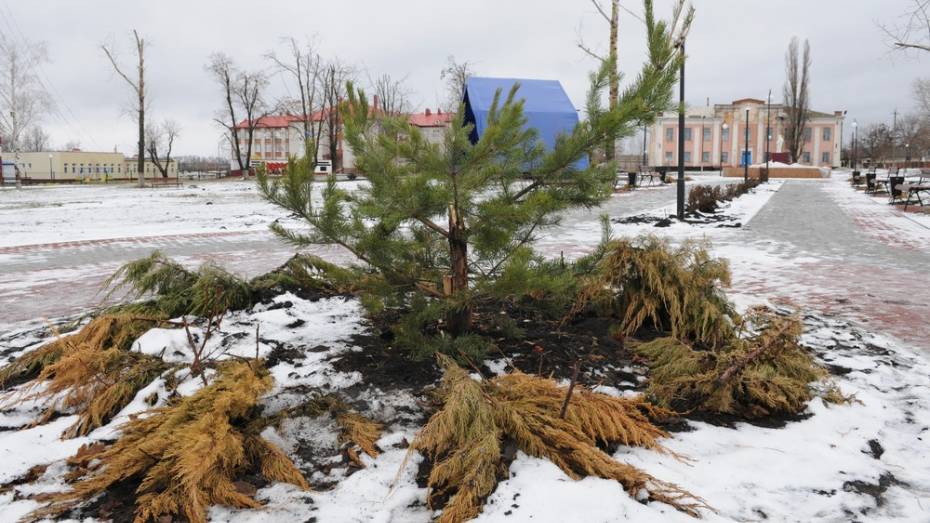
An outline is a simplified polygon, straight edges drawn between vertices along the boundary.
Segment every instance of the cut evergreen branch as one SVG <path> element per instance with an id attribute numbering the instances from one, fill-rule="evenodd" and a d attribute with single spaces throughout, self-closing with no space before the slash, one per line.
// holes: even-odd
<path id="1" fill-rule="evenodd" d="M 93 347 L 99 350 L 108 349 L 129 350 L 136 339 L 159 322 L 160 318 L 144 318 L 129 314 L 108 314 L 96 318 L 76 332 L 62 336 L 20 356 L 12 362 L 0 369 L 0 390 L 34 379 L 47 367 L 58 361 L 67 351 L 68 347 L 78 347 L 82 346 Z"/>
<path id="2" fill-rule="evenodd" d="M 236 488 L 235 482 L 245 474 L 256 470 L 267 480 L 291 483 L 305 489 L 309 487 L 302 475 L 283 451 L 262 438 L 259 433 L 264 424 L 254 422 L 259 397 L 270 390 L 273 384 L 272 378 L 258 363 L 237 361 L 225 364 L 212 384 L 170 406 L 153 409 L 125 423 L 118 440 L 101 451 L 88 463 L 85 475 L 73 483 L 72 490 L 52 496 L 48 505 L 37 510 L 29 516 L 34 519 L 58 516 L 122 482 L 140 480 L 137 490 L 135 521 L 158 521 L 162 517 L 183 518 L 192 523 L 205 523 L 208 506 L 217 504 L 240 508 L 259 508 L 261 503 Z"/>
<path id="3" fill-rule="evenodd" d="M 263 198 L 297 216 L 308 227 L 300 230 L 273 223 L 272 231 L 295 246 L 323 243 L 342 246 L 386 281 L 380 290 L 402 303 L 412 295 L 453 301 L 453 306 L 444 307 L 443 335 L 460 336 L 471 331 L 474 291 L 487 281 L 497 278 L 515 253 L 532 244 L 539 232 L 558 223 L 560 212 L 572 207 L 597 205 L 610 196 L 615 176 L 614 163 L 579 165 L 606 142 L 627 136 L 669 107 L 681 57 L 674 35 L 685 33 L 693 15 L 678 10 L 672 23 L 654 20 L 651 1 L 644 2 L 648 56 L 643 67 L 609 111 L 601 107 L 601 98 L 607 86 L 611 63 L 591 75 L 584 120 L 556 140 L 554 146 L 546 151 L 536 130 L 528 127 L 518 86 L 495 95 L 484 133 L 472 144 L 461 105 L 441 144 L 432 143 L 404 118 L 373 110 L 365 94 L 350 84 L 344 108 L 346 141 L 352 146 L 358 170 L 369 181 L 350 194 L 337 185 L 333 176 L 320 192 L 315 192 L 312 174 L 292 164 L 283 177 L 274 180 L 259 172 L 258 183 Z"/>
<path id="4" fill-rule="evenodd" d="M 713 186 L 705 185 L 699 185 L 693 186 L 689 192 L 686 208 L 688 213 L 701 213 L 708 214 L 716 211 L 720 202 L 724 202 L 731 201 L 747 193 L 752 189 L 758 186 L 760 182 L 756 179 L 750 179 L 746 182 L 742 182 L 734 184 L 728 184 L 724 186 L 717 185 Z"/>
<path id="5" fill-rule="evenodd" d="M 572 479 L 594 476 L 619 481 L 631 496 L 665 503 L 697 517 L 705 502 L 674 485 L 661 481 L 634 467 L 617 461 L 603 451 L 598 445 L 621 444 L 663 450 L 657 439 L 668 435 L 650 420 L 667 416 L 669 412 L 651 405 L 640 399 L 617 398 L 594 392 L 578 385 L 570 397 L 564 419 L 558 414 L 568 391 L 551 380 L 517 372 L 479 383 L 449 358 L 439 355 L 439 360 L 445 371 L 439 392 L 443 407 L 434 414 L 414 439 L 411 448 L 427 455 L 433 463 L 428 482 L 430 489 L 429 503 L 434 509 L 440 500 L 447 498 L 438 521 L 449 523 L 470 520 L 480 513 L 485 499 L 494 489 L 502 472 L 502 441 L 506 438 L 513 440 L 520 450 L 532 456 L 549 459 Z"/>
<path id="6" fill-rule="evenodd" d="M 176 262 L 155 251 L 150 256 L 127 263 L 118 269 L 105 283 L 108 298 L 121 291 L 127 291 L 127 299 L 147 299 L 142 302 L 116 307 L 120 310 L 142 313 L 156 313 L 170 318 L 189 314 L 206 317 L 227 311 L 244 309 L 252 304 L 251 290 L 247 282 L 208 262 L 193 273 Z"/>
<path id="7" fill-rule="evenodd" d="M 625 336 L 632 335 L 645 326 L 654 328 L 660 332 L 669 331 L 673 337 L 710 347 L 719 346 L 733 337 L 735 321 L 739 319 L 732 306 L 723 293 L 722 288 L 730 284 L 730 272 L 725 260 L 712 258 L 706 244 L 688 241 L 675 248 L 666 241 L 650 235 L 633 240 L 611 239 L 600 248 L 593 273 L 587 280 L 571 313 L 575 315 L 592 306 L 601 312 L 612 315 L 618 319 L 617 332 Z"/>
<path id="8" fill-rule="evenodd" d="M 167 365 L 159 358 L 114 347 L 102 347 L 86 343 L 74 345 L 67 341 L 65 351 L 59 360 L 43 368 L 32 387 L 39 391 L 27 394 L 25 399 L 42 401 L 44 410 L 40 422 L 46 421 L 57 413 L 75 413 L 79 419 L 61 434 L 64 439 L 87 435 L 91 431 L 106 424 L 128 404 L 133 400 L 139 390 L 145 387 L 167 369 Z"/>
<path id="9" fill-rule="evenodd" d="M 812 385 L 826 377 L 826 373 L 814 360 L 812 355 L 799 342 L 803 324 L 797 318 L 780 316 L 766 309 L 754 309 L 745 320 L 754 332 L 744 337 L 734 336 L 723 345 L 712 350 L 698 350 L 673 338 L 661 338 L 637 347 L 636 351 L 648 359 L 651 370 L 647 392 L 648 396 L 659 404 L 681 411 L 695 410 L 751 418 L 758 418 L 773 415 L 793 415 L 802 412 L 816 391 Z M 829 396 L 831 388 L 827 387 L 828 400 L 836 401 L 836 396 Z"/>

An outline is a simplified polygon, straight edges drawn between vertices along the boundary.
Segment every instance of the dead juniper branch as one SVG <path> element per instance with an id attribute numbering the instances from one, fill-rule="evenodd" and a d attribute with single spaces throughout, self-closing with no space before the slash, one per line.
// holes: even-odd
<path id="1" fill-rule="evenodd" d="M 709 347 L 719 346 L 731 337 L 738 316 L 721 289 L 730 284 L 730 273 L 726 261 L 711 257 L 705 244 L 687 241 L 677 248 L 655 237 L 648 236 L 632 240 L 611 240 L 602 246 L 603 254 L 597 262 L 595 270 L 588 278 L 572 310 L 564 322 L 590 307 L 618 318 L 617 334 L 624 336 L 634 335 L 642 326 L 650 326 L 662 331 L 670 331 L 674 337 L 691 341 Z"/>
<path id="2" fill-rule="evenodd" d="M 241 508 L 256 508 L 261 506 L 260 502 L 236 489 L 235 481 L 249 471 L 257 469 L 266 480 L 288 482 L 305 489 L 309 488 L 304 478 L 284 453 L 250 429 L 259 397 L 272 388 L 272 377 L 256 363 L 228 362 L 220 368 L 218 378 L 208 386 L 168 407 L 156 408 L 127 422 L 118 440 L 97 454 L 94 461 L 86 465 L 86 475 L 74 482 L 72 490 L 51 496 L 49 505 L 38 509 L 28 516 L 33 519 L 55 517 L 102 493 L 117 484 L 133 478 L 142 478 L 137 490 L 135 521 L 159 520 L 163 515 L 175 519 L 183 518 L 193 523 L 205 523 L 207 507 L 218 504 Z"/>
<path id="3" fill-rule="evenodd" d="M 376 444 L 377 440 L 381 437 L 383 426 L 353 410 L 349 405 L 334 395 L 329 394 L 316 397 L 297 406 L 279 413 L 271 423 L 281 419 L 297 416 L 304 416 L 317 417 L 326 414 L 332 415 L 340 429 L 339 442 L 344 445 L 354 445 L 373 458 L 378 456 L 380 452 Z"/>
<path id="4" fill-rule="evenodd" d="M 672 338 L 661 338 L 637 347 L 636 351 L 648 359 L 651 370 L 647 394 L 660 404 L 682 411 L 695 409 L 750 418 L 755 418 L 778 414 L 795 414 L 803 410 L 814 393 L 811 384 L 825 378 L 826 372 L 815 363 L 811 354 L 798 341 L 803 327 L 797 318 L 779 316 L 769 310 L 757 309 L 748 313 L 747 322 L 753 326 L 753 332 L 743 337 L 735 337 L 722 347 L 710 350 L 698 350 Z"/>
<path id="5" fill-rule="evenodd" d="M 111 348 L 127 351 L 139 336 L 162 320 L 158 317 L 136 317 L 124 314 L 99 316 L 76 332 L 65 336 L 59 336 L 54 340 L 24 354 L 0 370 L 0 390 L 33 379 L 39 375 L 43 369 L 59 360 L 69 347 L 88 346 L 100 349 Z"/>
<path id="6" fill-rule="evenodd" d="M 599 444 L 619 443 L 663 450 L 657 439 L 668 435 L 649 420 L 671 414 L 639 399 L 615 398 L 576 385 L 564 418 L 559 417 L 560 406 L 567 396 L 567 390 L 551 380 L 517 372 L 481 382 L 474 380 L 448 357 L 439 356 L 445 371 L 440 390 L 443 407 L 431 417 L 415 438 L 410 448 L 425 453 L 434 463 L 429 479 L 431 505 L 449 495 L 438 521 L 463 522 L 478 515 L 484 500 L 496 486 L 502 461 L 501 441 L 506 437 L 515 441 L 520 450 L 530 455 L 548 459 L 575 480 L 591 475 L 619 481 L 629 493 L 639 499 L 645 492 L 649 499 L 666 503 L 696 517 L 700 509 L 708 507 L 703 501 L 675 486 L 658 480 L 632 466 L 618 462 L 599 448 Z"/>

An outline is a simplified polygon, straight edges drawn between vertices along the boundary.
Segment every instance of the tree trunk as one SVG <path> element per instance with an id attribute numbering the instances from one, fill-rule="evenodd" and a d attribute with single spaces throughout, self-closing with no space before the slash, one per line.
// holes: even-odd
<path id="1" fill-rule="evenodd" d="M 450 205 L 449 212 L 449 230 L 448 239 L 450 251 L 451 266 L 450 285 L 447 284 L 446 295 L 462 297 L 467 292 L 468 282 L 467 241 L 465 237 L 465 227 L 464 220 L 460 219 L 454 206 Z M 448 313 L 447 321 L 451 335 L 458 336 L 470 330 L 472 321 L 471 307 L 466 305 L 462 299 L 461 307 Z"/>
<path id="2" fill-rule="evenodd" d="M 612 4 L 610 26 L 610 40 L 609 59 L 611 63 L 611 68 L 609 74 L 609 108 L 612 112 L 616 108 L 619 96 L 618 29 L 619 19 L 618 21 L 619 0 L 612 0 Z M 615 136 L 611 135 L 608 139 L 605 145 L 605 160 L 612 161 L 615 157 L 616 141 Z"/>
<path id="3" fill-rule="evenodd" d="M 140 43 L 137 44 L 139 63 L 138 70 L 139 74 L 138 89 L 139 112 L 138 125 L 139 142 L 138 145 L 138 162 L 137 162 L 139 186 L 140 188 L 144 187 L 144 164 L 145 142 L 144 138 L 145 120 L 145 103 L 144 70 L 144 49 Z"/>

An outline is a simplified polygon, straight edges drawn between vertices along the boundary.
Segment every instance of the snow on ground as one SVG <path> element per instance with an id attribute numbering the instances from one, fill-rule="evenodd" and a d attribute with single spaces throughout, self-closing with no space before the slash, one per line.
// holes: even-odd
<path id="1" fill-rule="evenodd" d="M 730 296 L 741 309 L 760 302 L 778 302 L 786 293 L 807 310 L 805 342 L 840 374 L 835 382 L 862 402 L 836 407 L 812 401 L 804 419 L 776 428 L 741 423 L 729 428 L 690 421 L 690 430 L 673 433 L 664 445 L 687 458 L 684 462 L 652 451 L 620 448 L 615 456 L 704 498 L 717 512 L 704 514 L 706 521 L 930 521 L 930 456 L 925 442 L 930 433 L 930 368 L 926 351 L 883 334 L 868 330 L 844 308 L 838 312 L 820 306 L 816 296 L 848 297 L 868 282 L 809 280 L 813 269 L 836 273 L 833 263 L 853 263 L 856 256 L 875 257 L 874 245 L 885 245 L 892 260 L 900 248 L 920 261 L 928 245 L 923 216 L 907 216 L 849 188 L 842 174 L 831 179 L 769 183 L 726 205 L 723 211 L 744 225 L 740 228 L 677 224 L 662 229 L 648 224 L 613 224 L 616 237 L 648 233 L 678 240 L 710 239 L 715 254 L 728 258 L 735 277 Z M 434 513 L 425 507 L 426 490 L 416 486 L 415 475 L 420 456 L 413 454 L 398 475 L 407 453 L 403 441 L 410 441 L 422 419 L 398 415 L 403 409 L 422 411 L 412 394 L 400 392 L 385 395 L 360 383 L 358 374 L 337 372 L 327 359 L 354 348 L 347 338 L 366 329 L 357 301 L 337 299 L 312 302 L 285 295 L 271 303 L 228 316 L 210 348 L 249 357 L 256 351 L 255 324 L 260 324 L 259 354 L 268 355 L 276 346 L 312 348 L 300 362 L 282 361 L 271 369 L 278 383 L 265 402 L 273 410 L 299 400 L 304 386 L 355 390 L 375 418 L 395 420 L 378 444 L 385 451 L 376 459 L 364 458 L 368 467 L 351 475 L 333 469 L 325 479 L 339 481 L 331 488 L 306 493 L 284 484 L 270 485 L 257 493 L 268 505 L 260 510 L 239 511 L 215 506 L 210 513 L 212 521 L 337 521 L 428 522 Z M 614 482 L 595 478 L 573 481 L 550 463 L 520 454 L 490 499 L 478 521 L 662 521 L 695 521 L 661 504 L 640 504 Z M 601 236 L 597 215 L 604 211 L 614 218 L 645 213 L 661 217 L 672 213 L 669 187 L 659 187 L 615 195 L 604 207 L 587 213 L 569 213 L 561 226 L 541 237 L 538 247 L 547 255 L 571 258 L 589 251 Z M 56 438 L 72 417 L 62 417 L 47 425 L 21 430 L 0 430 L 0 457 L 7 466 L 0 473 L 9 480 L 36 464 L 53 463 L 37 482 L 13 488 L 18 494 L 61 488 L 62 460 L 80 445 L 78 440 L 61 441 Z M 844 219 L 856 225 L 850 232 L 827 227 L 825 240 L 811 241 L 803 226 L 775 235 L 769 228 L 803 212 L 792 207 L 796 193 L 829 200 L 843 212 L 829 219 Z M 295 421 L 268 435 L 294 454 L 309 439 L 324 448 L 332 445 L 333 427 L 324 419 Z M 157 329 L 141 337 L 137 349 L 182 361 L 190 358 L 185 335 Z M 92 433 L 86 440 L 114 436 L 118 422 L 145 408 L 141 400 L 154 392 L 166 395 L 162 379 L 143 390 L 110 425 Z M 216 184 L 207 192 L 219 219 L 225 200 L 233 212 L 241 204 L 254 211 L 254 203 L 243 204 L 235 184 Z M 11 492 L 0 495 L 0 520 L 13 520 L 35 507 L 35 501 L 14 500 Z M 38 342 L 28 327 L 2 336 L 4 357 Z M 25 423 L 36 413 L 27 409 L 0 412 L 5 428 Z M 119 196 L 126 188 L 92 188 L 93 194 L 115 194 L 117 207 L 132 199 Z M 143 221 L 132 234 L 160 231 L 157 220 Z M 185 209 L 161 188 L 156 203 Z M 109 231 L 78 231 L 90 238 L 118 234 L 116 226 Z M 62 202 L 63 212 L 89 213 L 83 206 Z M 56 235 L 44 222 L 38 230 L 42 242 Z M 712 176 L 695 176 L 696 183 L 729 183 Z M 854 295 L 864 308 L 873 309 L 866 295 Z M 182 391 L 191 394 L 199 385 L 191 380 Z M 273 220 L 279 213 L 271 212 L 259 219 Z M 861 247 L 842 233 L 866 243 Z"/>

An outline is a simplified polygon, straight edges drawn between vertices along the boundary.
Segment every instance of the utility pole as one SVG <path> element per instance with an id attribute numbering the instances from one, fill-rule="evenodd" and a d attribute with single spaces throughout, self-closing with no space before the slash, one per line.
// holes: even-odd
<path id="1" fill-rule="evenodd" d="M 744 182 L 748 182 L 749 156 L 749 152 L 748 148 L 749 142 L 749 109 L 747 108 L 745 113 L 744 152 L 743 156 L 744 170 Z"/>
<path id="2" fill-rule="evenodd" d="M 678 147 L 678 168 L 677 191 L 677 216 L 679 220 L 684 220 L 685 198 L 684 153 L 685 123 L 685 41 L 681 39 L 680 46 L 680 50 L 682 57 L 680 68 L 680 97 L 679 112 Z"/>

